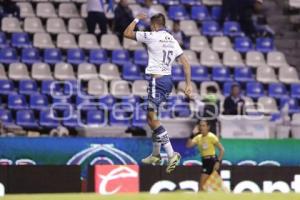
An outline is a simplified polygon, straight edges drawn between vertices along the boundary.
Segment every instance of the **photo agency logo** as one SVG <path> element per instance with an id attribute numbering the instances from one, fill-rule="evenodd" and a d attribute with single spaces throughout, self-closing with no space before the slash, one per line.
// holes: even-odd
<path id="1" fill-rule="evenodd" d="M 159 119 L 171 119 L 176 118 L 213 120 L 218 118 L 220 114 L 220 109 L 221 105 L 209 102 L 204 102 L 196 98 L 192 99 L 188 99 L 181 93 L 176 95 L 164 96 L 160 94 L 155 94 L 154 101 L 148 98 L 147 93 L 147 84 L 139 89 L 144 91 L 134 92 L 141 96 L 133 95 L 130 88 L 136 88 L 132 83 L 121 80 L 114 80 L 108 83 L 95 77 L 95 79 L 87 80 L 82 79 L 63 81 L 52 81 L 49 85 L 50 94 L 52 98 L 52 103 L 47 117 L 53 120 L 63 122 L 63 124 L 70 124 L 77 127 L 92 128 L 100 128 L 107 125 L 110 120 L 118 123 L 127 122 L 135 122 L 141 125 L 146 125 L 147 112 L 148 108 L 153 108 L 159 112 Z M 266 109 L 263 108 L 263 105 L 251 102 L 241 107 L 244 113 L 264 113 Z M 163 100 L 167 100 L 161 104 L 156 109 L 157 103 Z M 62 112 L 64 114 L 57 114 Z M 260 118 L 262 115 L 258 115 Z"/>

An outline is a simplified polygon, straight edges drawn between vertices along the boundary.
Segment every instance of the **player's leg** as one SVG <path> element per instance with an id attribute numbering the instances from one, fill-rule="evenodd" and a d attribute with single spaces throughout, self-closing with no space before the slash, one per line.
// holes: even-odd
<path id="1" fill-rule="evenodd" d="M 96 16 L 95 18 L 96 13 L 94 12 L 88 12 L 87 20 L 85 21 L 87 21 L 87 25 L 88 33 L 93 34 L 95 33 L 96 23 L 97 23 L 96 20 Z"/>
<path id="2" fill-rule="evenodd" d="M 147 120 L 148 124 L 152 131 L 153 131 L 152 138 L 153 147 L 151 155 L 143 159 L 142 158 L 142 163 L 147 164 L 154 164 L 152 165 L 160 164 L 161 160 L 160 153 L 161 148 L 161 144 L 159 140 L 160 139 L 156 137 L 157 134 L 163 131 L 160 127 L 160 123 L 157 119 L 157 114 L 154 110 L 150 110 L 148 107 Z"/>
<path id="3" fill-rule="evenodd" d="M 168 156 L 168 165 L 166 171 L 167 173 L 171 173 L 179 163 L 180 159 L 180 157 L 179 153 L 175 152 L 174 151 L 169 138 L 167 130 L 163 127 L 157 117 L 157 112 L 153 111 L 149 111 L 147 117 L 149 126 L 152 128 L 153 132 L 153 150 L 152 155 L 143 160 L 143 163 L 146 163 L 146 161 L 151 162 L 146 164 L 153 164 L 154 161 L 158 162 L 158 157 L 160 162 L 160 155 L 159 157 L 160 151 L 162 145 L 164 149 Z"/>
<path id="4" fill-rule="evenodd" d="M 199 187 L 200 191 L 203 191 L 203 186 L 207 180 L 214 170 L 215 158 L 206 158 L 202 159 L 202 172 L 200 180 L 200 183 Z"/>
<path id="5" fill-rule="evenodd" d="M 156 129 L 155 128 L 154 132 L 156 139 L 160 142 L 168 156 L 168 165 L 166 169 L 166 173 L 171 173 L 176 167 L 179 163 L 181 157 L 179 153 L 175 152 L 174 151 L 171 143 L 169 137 L 169 135 L 166 129 L 161 125 Z M 172 77 L 170 76 L 164 76 L 162 77 L 157 79 L 155 83 L 156 96 L 155 100 L 157 101 L 157 106 L 161 105 L 161 103 L 167 101 L 167 99 L 169 95 L 172 91 L 173 86 Z M 156 113 L 160 112 L 158 108 Z M 155 119 L 159 121 L 158 122 L 156 122 L 160 124 L 159 119 Z"/>
<path id="6" fill-rule="evenodd" d="M 147 112 L 148 110 L 147 117 L 147 121 L 149 126 L 153 132 L 152 135 L 152 139 L 153 147 L 151 155 L 143 159 L 142 158 L 142 163 L 147 164 L 151 164 L 153 165 L 160 164 L 161 160 L 160 153 L 161 148 L 161 144 L 159 140 L 156 136 L 157 134 L 155 133 L 160 132 L 160 129 L 156 130 L 159 126 L 160 128 L 160 123 L 157 119 L 157 109 L 159 102 L 156 98 L 156 87 L 155 80 L 156 79 L 152 78 L 149 82 L 148 89 L 148 103 Z"/>
<path id="7" fill-rule="evenodd" d="M 176 166 L 180 160 L 180 155 L 177 153 L 175 153 L 169 139 L 168 133 L 164 127 L 161 124 L 158 118 L 159 107 L 162 102 L 166 100 L 166 96 L 171 92 L 172 88 L 172 81 L 170 86 L 170 80 L 173 81 L 168 77 L 164 76 L 164 77 L 158 79 L 152 78 L 149 83 L 148 94 L 148 109 L 147 120 L 149 125 L 153 132 L 153 150 L 151 155 L 141 161 L 144 163 L 149 164 L 158 164 L 153 162 L 159 160 L 156 158 L 160 158 L 160 150 L 162 145 L 169 158 L 167 170 L 168 174 L 169 173 L 174 170 Z"/>
<path id="8" fill-rule="evenodd" d="M 203 173 L 202 173 L 200 178 L 199 187 L 199 191 L 203 191 L 203 187 L 205 183 L 209 177 L 209 174 Z"/>

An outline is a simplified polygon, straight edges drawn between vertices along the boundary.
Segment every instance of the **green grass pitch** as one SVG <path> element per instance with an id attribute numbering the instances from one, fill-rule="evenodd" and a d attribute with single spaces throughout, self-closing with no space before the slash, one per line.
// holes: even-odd
<path id="1" fill-rule="evenodd" d="M 36 194 L 32 195 L 28 194 L 20 195 L 7 195 L 3 198 L 0 198 L 0 200 L 300 200 L 300 194 L 291 193 L 287 194 L 278 193 L 266 194 L 254 194 L 250 193 L 240 194 L 235 194 L 213 193 L 197 193 L 199 194 L 192 193 L 177 192 L 173 193 L 162 193 L 157 195 L 153 195 L 144 193 L 136 194 L 129 194 L 119 195 L 103 196 L 95 194 L 89 193 L 67 194 Z"/>

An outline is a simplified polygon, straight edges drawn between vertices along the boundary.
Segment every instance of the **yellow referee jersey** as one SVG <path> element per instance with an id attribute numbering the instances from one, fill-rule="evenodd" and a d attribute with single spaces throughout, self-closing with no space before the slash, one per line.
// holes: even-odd
<path id="1" fill-rule="evenodd" d="M 204 136 L 201 134 L 200 134 L 195 137 L 194 137 L 192 141 L 197 144 L 202 157 L 209 156 L 215 156 L 216 152 L 215 151 L 215 144 L 219 142 L 219 141 L 218 137 L 214 134 L 210 132 L 205 136 Z"/>

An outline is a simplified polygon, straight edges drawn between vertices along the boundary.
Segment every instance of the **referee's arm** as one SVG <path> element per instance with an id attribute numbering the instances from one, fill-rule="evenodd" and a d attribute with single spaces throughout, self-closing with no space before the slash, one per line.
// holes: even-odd
<path id="1" fill-rule="evenodd" d="M 223 158 L 225 151 L 223 145 L 219 142 L 214 145 L 218 148 L 219 151 L 218 160 L 219 161 L 221 161 Z"/>
<path id="2" fill-rule="evenodd" d="M 195 141 L 193 141 L 193 138 L 196 136 L 193 134 L 191 134 L 190 138 L 188 138 L 186 145 L 187 148 L 191 148 L 197 145 Z"/>

